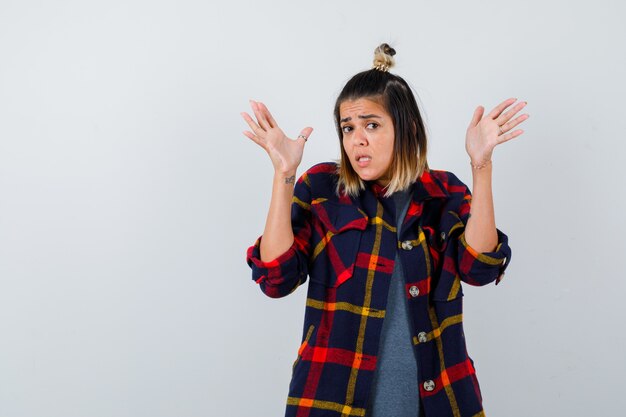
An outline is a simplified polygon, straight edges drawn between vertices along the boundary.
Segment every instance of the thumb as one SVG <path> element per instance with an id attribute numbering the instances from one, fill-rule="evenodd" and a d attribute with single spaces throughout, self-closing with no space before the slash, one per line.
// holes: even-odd
<path id="1" fill-rule="evenodd" d="M 482 118 L 482 117 L 484 113 L 484 107 L 480 106 L 478 106 L 475 110 L 471 121 L 469 127 L 472 128 L 478 124 Z"/>
<path id="2" fill-rule="evenodd" d="M 313 130 L 313 128 L 311 127 L 307 127 L 303 129 L 302 129 L 297 139 L 299 141 L 306 142 L 310 136 Z M 304 139 L 303 137 L 304 135 Z"/>

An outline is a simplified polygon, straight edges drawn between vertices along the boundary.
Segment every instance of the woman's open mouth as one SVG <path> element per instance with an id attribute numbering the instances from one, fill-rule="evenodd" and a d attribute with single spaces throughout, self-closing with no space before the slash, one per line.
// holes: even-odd
<path id="1" fill-rule="evenodd" d="M 363 155 L 361 156 L 357 156 L 356 161 L 358 166 L 361 167 L 366 167 L 370 163 L 372 158 L 369 156 Z"/>

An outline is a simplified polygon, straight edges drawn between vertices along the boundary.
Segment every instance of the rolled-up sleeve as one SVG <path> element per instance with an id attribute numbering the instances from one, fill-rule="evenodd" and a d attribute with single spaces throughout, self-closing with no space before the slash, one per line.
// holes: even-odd
<path id="1" fill-rule="evenodd" d="M 298 286 L 306 281 L 307 273 L 307 267 L 305 257 L 298 253 L 297 245 L 295 241 L 287 251 L 274 260 L 265 262 L 260 259 L 260 246 L 262 236 L 257 239 L 254 245 L 249 248 L 247 254 L 247 261 L 252 270 L 252 277 L 255 282 L 260 285 L 262 291 L 270 297 L 275 298 L 286 296 L 295 290 Z"/>
<path id="2" fill-rule="evenodd" d="M 456 256 L 458 272 L 461 280 L 471 285 L 482 286 L 495 281 L 496 285 L 503 279 L 505 271 L 511 261 L 511 250 L 509 246 L 507 234 L 496 228 L 498 240 L 495 251 L 487 252 L 480 252 L 471 247 L 465 239 L 465 227 L 469 218 L 472 196 L 469 188 L 451 173 L 449 176 L 450 182 L 454 184 L 456 193 L 461 199 L 456 199 L 454 211 L 460 222 L 453 226 L 457 232 Z"/>
<path id="3" fill-rule="evenodd" d="M 291 293 L 300 285 L 306 281 L 308 274 L 308 255 L 310 247 L 311 226 L 310 221 L 311 217 L 310 210 L 310 192 L 305 173 L 297 182 L 294 191 L 294 196 L 291 208 L 291 220 L 294 237 L 294 241 L 290 248 L 274 260 L 268 261 L 262 261 L 260 255 L 260 247 L 262 236 L 260 236 L 252 246 L 248 248 L 246 260 L 252 271 L 252 278 L 266 295 L 273 298 L 283 297 Z"/>
<path id="4" fill-rule="evenodd" d="M 469 284 L 478 286 L 485 285 L 493 281 L 497 284 L 501 281 L 507 268 L 511 258 L 511 250 L 508 244 L 508 236 L 496 228 L 498 236 L 498 244 L 493 252 L 479 252 L 472 248 L 466 241 L 464 232 L 459 236 L 458 257 L 458 263 L 461 279 Z"/>

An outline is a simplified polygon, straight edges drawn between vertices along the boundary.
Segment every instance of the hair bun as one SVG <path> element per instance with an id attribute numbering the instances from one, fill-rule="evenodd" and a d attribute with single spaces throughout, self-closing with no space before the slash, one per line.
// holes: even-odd
<path id="1" fill-rule="evenodd" d="M 393 56 L 397 53 L 394 49 L 386 43 L 383 43 L 375 49 L 374 53 L 374 57 L 373 64 L 372 68 L 385 72 L 395 65 L 395 62 Z"/>

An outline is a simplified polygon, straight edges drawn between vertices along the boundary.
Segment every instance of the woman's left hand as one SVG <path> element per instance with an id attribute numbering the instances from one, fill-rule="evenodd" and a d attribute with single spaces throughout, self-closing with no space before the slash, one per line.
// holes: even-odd
<path id="1" fill-rule="evenodd" d="M 480 165 L 491 160 L 493 149 L 498 145 L 514 138 L 525 132 L 521 129 L 510 131 L 515 127 L 530 117 L 528 114 L 523 114 L 511 120 L 528 102 L 523 101 L 518 103 L 509 110 L 505 112 L 505 110 L 515 102 L 516 98 L 511 98 L 504 101 L 494 108 L 487 116 L 483 118 L 484 107 L 478 106 L 475 111 L 472 119 L 466 133 L 466 149 L 473 165 Z"/>

